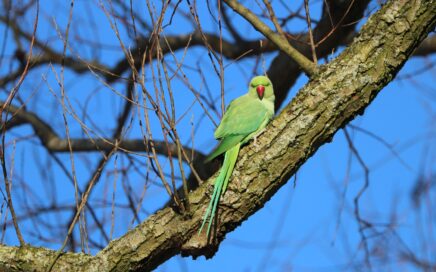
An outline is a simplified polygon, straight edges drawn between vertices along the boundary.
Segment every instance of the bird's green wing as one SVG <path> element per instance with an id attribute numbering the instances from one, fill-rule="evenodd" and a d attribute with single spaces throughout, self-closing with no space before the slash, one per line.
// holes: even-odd
<path id="1" fill-rule="evenodd" d="M 225 138 L 228 136 L 240 135 L 244 135 L 246 136 L 253 132 L 257 130 L 265 119 L 267 112 L 266 108 L 259 99 L 253 98 L 247 95 L 245 95 L 232 101 L 224 115 L 220 124 L 217 128 L 214 134 L 216 139 Z"/>
<path id="2" fill-rule="evenodd" d="M 243 96 L 231 102 L 220 124 L 216 130 L 214 135 L 216 139 L 223 138 L 218 146 L 205 160 L 209 161 L 233 147 L 244 140 L 250 134 L 258 130 L 267 117 L 267 110 L 263 104 L 259 100 L 251 98 L 247 96 Z"/>

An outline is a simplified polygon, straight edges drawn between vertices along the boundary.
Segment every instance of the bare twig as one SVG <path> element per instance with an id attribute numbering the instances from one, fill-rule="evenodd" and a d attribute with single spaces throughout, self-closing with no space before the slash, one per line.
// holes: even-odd
<path id="1" fill-rule="evenodd" d="M 269 13 L 271 21 L 272 21 L 277 31 L 281 36 L 283 39 L 287 40 L 286 34 L 285 33 L 279 23 L 276 16 L 275 15 L 274 11 L 269 1 L 267 0 L 263 0 L 264 3 Z"/>
<path id="2" fill-rule="evenodd" d="M 369 168 L 368 168 L 355 147 L 353 142 L 346 128 L 344 128 L 344 134 L 348 143 L 350 149 L 357 159 L 363 170 L 365 175 L 364 179 L 364 183 L 354 198 L 354 214 L 359 226 L 359 231 L 361 238 L 361 242 L 363 246 L 365 253 L 365 260 L 367 267 L 371 269 L 370 254 L 368 242 L 368 238 L 365 232 L 366 229 L 371 227 L 373 225 L 362 218 L 359 204 L 362 196 L 369 186 Z"/>
<path id="3" fill-rule="evenodd" d="M 304 0 L 305 3 L 306 17 L 308 28 L 309 37 L 310 41 L 310 46 L 311 44 L 313 62 L 316 64 L 317 64 L 317 60 L 316 49 L 312 32 L 312 27 L 310 14 L 309 9 L 309 0 Z"/>
<path id="4" fill-rule="evenodd" d="M 309 76 L 315 75 L 317 69 L 315 64 L 309 60 L 302 54 L 289 44 L 287 40 L 283 38 L 279 35 L 275 33 L 265 24 L 252 12 L 237 1 L 235 0 L 225 0 L 223 1 L 231 7 L 231 8 L 242 16 L 248 21 L 259 31 L 263 34 L 269 39 L 276 44 L 279 48 L 300 65 L 301 69 Z"/>
<path id="5" fill-rule="evenodd" d="M 39 17 L 39 0 L 36 3 L 36 13 L 31 40 L 28 57 L 24 67 L 21 73 L 20 78 L 17 83 L 7 96 L 6 102 L 1 105 L 0 114 L 0 122 L 3 122 L 3 114 L 5 110 L 12 102 L 24 80 L 28 73 L 30 64 L 30 59 L 32 55 L 33 47 L 37 30 Z M 2 126 L 2 136 L 1 143 L 0 158 L 3 174 L 6 189 L 8 200 L 8 207 L 10 211 L 12 216 L 17 237 L 19 241 L 21 246 L 24 246 L 25 244 L 23 237 L 19 228 L 14 207 L 12 200 L 11 189 L 11 182 L 8 177 L 7 172 L 5 158 L 5 141 L 6 131 L 5 126 Z"/>

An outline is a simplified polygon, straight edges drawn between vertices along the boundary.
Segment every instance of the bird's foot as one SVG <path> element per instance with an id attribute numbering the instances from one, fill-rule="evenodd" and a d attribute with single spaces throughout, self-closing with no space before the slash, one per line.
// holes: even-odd
<path id="1" fill-rule="evenodd" d="M 263 129 L 257 133 L 253 136 L 253 144 L 257 150 L 260 146 L 259 144 L 258 146 L 257 139 L 263 132 L 264 132 L 265 128 Z"/>
<path id="2" fill-rule="evenodd" d="M 259 145 L 257 143 L 257 138 L 256 134 L 253 138 L 253 144 L 256 149 L 258 149 Z"/>

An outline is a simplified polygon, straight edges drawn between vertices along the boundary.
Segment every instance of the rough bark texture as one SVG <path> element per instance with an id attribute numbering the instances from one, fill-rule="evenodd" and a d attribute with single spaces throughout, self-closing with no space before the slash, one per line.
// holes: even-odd
<path id="1" fill-rule="evenodd" d="M 436 25 L 436 1 L 423 0 L 421 1 L 397 0 L 391 1 L 370 18 L 352 44 L 336 59 L 322 68 L 319 73 L 301 90 L 293 101 L 282 111 L 258 140 L 258 146 L 250 145 L 242 149 L 229 187 L 221 201 L 218 218 L 219 225 L 214 234 L 217 239 L 207 244 L 204 236 L 197 236 L 197 230 L 210 197 L 211 182 L 202 185 L 190 195 L 192 215 L 188 216 L 177 215 L 171 208 L 162 209 L 122 237 L 113 241 L 103 250 L 94 257 L 81 254 L 63 254 L 57 262 L 53 271 L 146 271 L 154 268 L 176 254 L 213 256 L 226 233 L 231 231 L 264 205 L 269 199 L 321 145 L 330 141 L 335 133 L 357 115 L 362 113 L 383 87 L 391 81 L 419 44 Z M 45 249 L 29 247 L 21 248 L 0 246 L 0 270 L 23 271 L 43 271 L 49 264 L 56 252 Z"/>
<path id="2" fill-rule="evenodd" d="M 56 251 L 38 247 L 25 246 L 21 248 L 17 247 L 5 246 L 0 244 L 0 271 L 45 271 L 49 265 L 51 260 L 56 257 Z M 64 253 L 59 259 L 56 264 L 56 271 L 74 271 L 78 269 L 77 271 L 84 271 L 90 261 L 93 257 L 85 254 L 75 253 Z"/>

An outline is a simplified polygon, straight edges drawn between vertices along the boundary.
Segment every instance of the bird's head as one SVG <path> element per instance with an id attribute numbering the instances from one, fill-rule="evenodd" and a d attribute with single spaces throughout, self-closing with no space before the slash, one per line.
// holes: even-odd
<path id="1" fill-rule="evenodd" d="M 255 76 L 251 81 L 249 87 L 249 93 L 250 95 L 258 97 L 260 100 L 265 99 L 272 100 L 274 99 L 274 95 L 273 88 L 272 84 L 268 77 L 264 76 Z"/>

